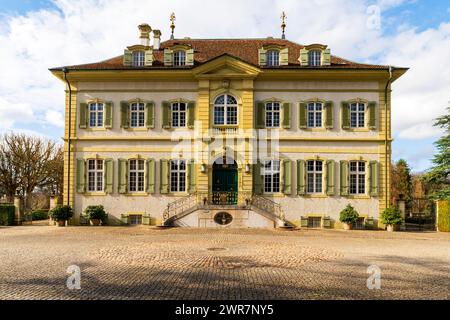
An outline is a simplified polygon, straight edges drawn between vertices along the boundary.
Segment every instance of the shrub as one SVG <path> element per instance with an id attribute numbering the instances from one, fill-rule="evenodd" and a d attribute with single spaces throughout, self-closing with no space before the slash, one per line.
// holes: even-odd
<path id="1" fill-rule="evenodd" d="M 0 225 L 2 225 L 9 226 L 14 224 L 15 213 L 15 209 L 14 205 L 10 204 L 0 204 Z"/>
<path id="2" fill-rule="evenodd" d="M 102 220 L 103 221 L 105 220 L 107 215 L 102 205 L 97 205 L 99 206 L 89 206 L 85 209 L 85 213 L 89 219 L 93 220 L 94 219 Z"/>
<path id="3" fill-rule="evenodd" d="M 42 220 L 47 220 L 49 216 L 49 211 L 47 210 L 37 210 L 32 212 L 32 220 L 37 220 L 35 221 Z"/>
<path id="4" fill-rule="evenodd" d="M 348 204 L 345 209 L 343 209 L 340 213 L 340 221 L 347 224 L 354 224 L 357 220 L 359 216 L 358 212 L 349 204 Z"/>
<path id="5" fill-rule="evenodd" d="M 67 205 L 60 205 L 51 210 L 51 214 L 50 212 L 52 218 L 57 221 L 65 221 L 70 219 L 73 215 L 73 211 L 71 207 Z"/>
<path id="6" fill-rule="evenodd" d="M 439 231 L 446 232 L 450 232 L 450 201 L 446 201 L 442 200 L 438 202 L 438 227 Z"/>
<path id="7" fill-rule="evenodd" d="M 403 221 L 400 210 L 398 208 L 394 207 L 388 207 L 382 212 L 381 217 L 381 222 L 386 225 L 400 225 Z"/>

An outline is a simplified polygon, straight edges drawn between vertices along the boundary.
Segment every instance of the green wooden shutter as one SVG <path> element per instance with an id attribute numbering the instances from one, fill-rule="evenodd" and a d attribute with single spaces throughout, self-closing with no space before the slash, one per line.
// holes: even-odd
<path id="1" fill-rule="evenodd" d="M 152 194 L 155 192 L 155 163 L 154 159 L 147 159 L 146 162 L 146 192 Z"/>
<path id="2" fill-rule="evenodd" d="M 346 130 L 350 128 L 350 116 L 349 107 L 349 103 L 343 102 L 342 101 L 341 110 L 341 115 L 342 117 L 341 122 L 342 120 L 341 126 L 342 124 L 342 129 Z"/>
<path id="3" fill-rule="evenodd" d="M 256 128 L 260 129 L 265 128 L 265 103 L 263 102 L 258 101 L 256 104 L 256 118 L 255 116 L 256 122 Z"/>
<path id="4" fill-rule="evenodd" d="M 196 166 L 194 160 L 190 160 L 187 166 L 187 172 L 188 178 L 187 176 L 188 188 L 188 192 L 191 193 L 195 193 L 196 191 Z"/>
<path id="5" fill-rule="evenodd" d="M 321 58 L 322 64 L 323 66 L 327 66 L 331 65 L 331 51 L 329 48 L 322 51 L 322 60 Z"/>
<path id="6" fill-rule="evenodd" d="M 162 127 L 165 129 L 170 129 L 171 127 L 171 106 L 169 102 L 165 101 L 163 101 L 162 104 Z"/>
<path id="7" fill-rule="evenodd" d="M 154 119 L 155 121 L 155 106 L 154 102 L 151 101 L 146 103 L 147 119 L 146 124 L 148 129 L 153 129 L 155 126 Z"/>
<path id="8" fill-rule="evenodd" d="M 370 102 L 368 103 L 369 113 L 369 127 L 371 130 L 375 130 L 376 129 L 377 113 L 376 102 Z"/>
<path id="9" fill-rule="evenodd" d="M 299 59 L 301 66 L 308 66 L 308 50 L 304 48 L 300 50 L 300 57 Z"/>
<path id="10" fill-rule="evenodd" d="M 286 194 L 292 194 L 292 162 L 289 160 L 284 160 L 283 163 L 284 175 L 283 173 L 284 178 L 283 183 L 283 193 Z"/>
<path id="11" fill-rule="evenodd" d="M 152 66 L 153 62 L 153 50 L 149 49 L 150 50 L 146 50 L 145 52 L 144 65 L 147 66 Z"/>
<path id="12" fill-rule="evenodd" d="M 105 193 L 112 193 L 113 191 L 114 170 L 114 166 L 113 159 L 106 159 L 105 162 L 105 172 L 104 176 L 105 186 Z"/>
<path id="13" fill-rule="evenodd" d="M 306 164 L 304 160 L 297 160 L 297 194 L 300 195 L 304 195 L 306 192 L 306 173 L 305 166 Z"/>
<path id="14" fill-rule="evenodd" d="M 111 102 L 106 102 L 105 105 L 105 124 L 104 122 L 105 128 L 110 129 L 112 128 L 113 120 L 113 103 Z"/>
<path id="15" fill-rule="evenodd" d="M 308 227 L 308 218 L 304 216 L 301 216 L 300 220 L 300 224 L 303 229 L 303 227 L 306 228 Z"/>
<path id="16" fill-rule="evenodd" d="M 253 189 L 255 194 L 262 194 L 263 192 L 263 178 L 261 174 L 261 169 L 262 165 L 260 161 L 258 160 L 257 159 L 257 163 L 253 165 Z"/>
<path id="17" fill-rule="evenodd" d="M 194 49 L 188 49 L 190 50 L 186 50 L 186 65 L 189 66 L 193 66 L 194 64 Z"/>
<path id="18" fill-rule="evenodd" d="M 188 112 L 187 117 L 187 122 L 188 128 L 193 129 L 195 125 L 195 120 L 196 106 L 196 102 L 192 101 L 190 101 L 187 105 Z"/>
<path id="19" fill-rule="evenodd" d="M 259 64 L 260 66 L 264 66 L 266 65 L 267 55 L 266 57 L 267 53 L 267 50 L 266 50 L 262 48 L 260 48 L 258 52 L 259 54 L 258 53 L 259 60 Z"/>
<path id="20" fill-rule="evenodd" d="M 305 103 L 300 103 L 299 106 L 299 128 L 302 129 L 306 129 L 307 127 L 307 104 Z"/>
<path id="21" fill-rule="evenodd" d="M 349 194 L 349 167 L 348 169 L 349 164 L 348 161 L 344 160 L 340 161 L 340 195 L 343 196 L 348 196 Z"/>
<path id="22" fill-rule="evenodd" d="M 129 114 L 129 106 L 128 102 L 124 101 L 122 101 L 121 104 L 121 110 L 120 108 L 121 114 L 121 128 L 128 129 L 130 125 Z"/>
<path id="23" fill-rule="evenodd" d="M 326 163 L 326 194 L 330 196 L 331 196 L 335 194 L 335 172 L 334 167 L 335 169 L 335 164 L 334 160 L 327 160 Z"/>
<path id="24" fill-rule="evenodd" d="M 370 161 L 369 166 L 369 186 L 370 188 L 369 192 L 370 196 L 377 197 L 379 194 L 379 163 L 376 161 Z"/>
<path id="25" fill-rule="evenodd" d="M 132 56 L 132 52 L 128 50 L 124 50 L 123 63 L 124 66 L 131 66 L 132 64 L 132 60 L 133 60 Z"/>
<path id="26" fill-rule="evenodd" d="M 161 159 L 160 162 L 160 192 L 161 194 L 165 194 L 169 193 L 169 164 L 168 160 L 164 159 Z"/>
<path id="27" fill-rule="evenodd" d="M 325 104 L 325 117 L 326 115 L 325 123 L 325 127 L 328 129 L 332 129 L 334 126 L 333 102 L 331 101 L 327 101 Z"/>
<path id="28" fill-rule="evenodd" d="M 283 104 L 283 128 L 286 129 L 290 129 L 291 127 L 291 110 L 290 103 L 286 103 L 288 102 L 284 103 Z"/>
<path id="29" fill-rule="evenodd" d="M 77 192 L 80 193 L 85 193 L 86 191 L 86 163 L 84 159 L 77 159 Z"/>
<path id="30" fill-rule="evenodd" d="M 281 66 L 288 65 L 289 63 L 289 49 L 287 48 L 283 48 L 285 49 L 280 50 L 280 54 L 279 58 L 280 60 L 280 64 Z"/>
<path id="31" fill-rule="evenodd" d="M 119 168 L 119 175 L 118 192 L 122 194 L 127 193 L 128 185 L 127 187 L 128 165 L 128 161 L 125 159 L 120 159 L 118 160 Z"/>
<path id="32" fill-rule="evenodd" d="M 167 66 L 172 66 L 173 64 L 173 51 L 169 49 L 164 49 L 164 65 Z"/>
<path id="33" fill-rule="evenodd" d="M 80 103 L 79 116 L 80 116 L 79 121 L 79 128 L 81 129 L 85 129 L 87 128 L 88 120 L 88 104 L 84 103 Z"/>

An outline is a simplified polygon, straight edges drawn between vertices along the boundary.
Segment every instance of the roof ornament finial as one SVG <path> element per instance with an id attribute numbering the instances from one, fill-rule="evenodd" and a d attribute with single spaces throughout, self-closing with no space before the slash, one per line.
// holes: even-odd
<path id="1" fill-rule="evenodd" d="M 176 17 L 174 12 L 172 12 L 172 14 L 170 16 L 171 25 L 170 26 L 171 30 L 172 30 L 170 39 L 173 40 L 174 38 L 174 33 Z"/>
<path id="2" fill-rule="evenodd" d="M 287 17 L 284 11 L 283 11 L 281 16 L 282 22 L 281 26 L 282 30 L 282 37 L 280 38 L 285 39 L 286 39 L 285 35 L 285 31 L 286 25 L 285 21 Z"/>

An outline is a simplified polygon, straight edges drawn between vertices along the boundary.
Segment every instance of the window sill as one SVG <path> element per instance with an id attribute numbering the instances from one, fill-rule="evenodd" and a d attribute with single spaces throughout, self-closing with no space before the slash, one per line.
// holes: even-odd
<path id="1" fill-rule="evenodd" d="M 146 192 L 132 192 L 124 194 L 127 196 L 136 197 L 142 197 L 147 196 L 150 194 Z"/>
<path id="2" fill-rule="evenodd" d="M 149 128 L 145 127 L 140 127 L 136 128 L 128 128 L 123 130 L 130 131 L 146 131 L 150 130 Z"/>
<path id="3" fill-rule="evenodd" d="M 324 127 L 308 127 L 302 130 L 313 132 L 325 132 L 330 129 L 328 129 Z"/>
<path id="4" fill-rule="evenodd" d="M 87 128 L 84 130 L 89 131 L 106 131 L 109 129 L 104 127 L 102 128 Z"/>
<path id="5" fill-rule="evenodd" d="M 351 128 L 347 129 L 343 129 L 350 132 L 367 132 L 374 131 L 369 129 L 369 128 Z"/>
<path id="6" fill-rule="evenodd" d="M 105 196 L 108 194 L 105 192 L 87 192 L 82 195 L 86 196 Z"/>
<path id="7" fill-rule="evenodd" d="M 347 198 L 352 199 L 370 199 L 372 198 L 368 195 L 348 195 Z"/>
<path id="8" fill-rule="evenodd" d="M 328 198 L 329 196 L 325 194 L 306 194 L 302 197 L 309 198 Z"/>
<path id="9" fill-rule="evenodd" d="M 285 194 L 283 193 L 263 193 L 263 197 L 264 196 L 268 198 L 280 198 L 285 197 Z"/>

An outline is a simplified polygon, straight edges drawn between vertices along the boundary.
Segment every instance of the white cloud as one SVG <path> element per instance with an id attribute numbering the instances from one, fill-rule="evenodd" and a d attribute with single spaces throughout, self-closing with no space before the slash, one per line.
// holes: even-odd
<path id="1" fill-rule="evenodd" d="M 45 115 L 45 119 L 48 123 L 49 124 L 54 126 L 63 128 L 64 126 L 64 118 L 62 113 L 57 111 L 52 110 L 48 110 Z"/>
<path id="2" fill-rule="evenodd" d="M 324 43 L 330 46 L 334 54 L 363 62 L 374 62 L 409 67 L 410 71 L 394 85 L 393 100 L 393 126 L 395 135 L 402 138 L 419 139 L 438 135 L 439 131 L 432 127 L 432 119 L 443 113 L 449 99 L 449 92 L 446 86 L 450 81 L 450 23 L 443 23 L 437 28 L 419 31 L 403 21 L 399 21 L 400 28 L 393 34 L 387 36 L 380 30 L 367 28 L 367 6 L 375 4 L 384 10 L 412 1 L 402 0 L 357 1 L 353 0 L 316 0 L 308 1 L 288 0 L 280 1 L 260 0 L 256 6 L 254 1 L 231 0 L 222 2 L 193 0 L 154 1 L 126 0 L 54 0 L 58 8 L 31 12 L 24 16 L 11 16 L 4 19 L 0 29 L 0 69 L 2 73 L 0 80 L 0 127 L 11 128 L 19 124 L 34 122 L 40 125 L 45 124 L 61 128 L 61 116 L 64 110 L 64 85 L 47 71 L 50 67 L 98 61 L 121 54 L 124 47 L 138 42 L 136 25 L 147 21 L 153 28 L 163 30 L 163 40 L 168 38 L 170 33 L 168 17 L 175 10 L 177 17 L 175 33 L 177 37 L 207 38 L 280 36 L 279 16 L 284 9 L 287 13 L 287 38 L 300 43 Z M 16 106 L 14 111 L 5 109 L 5 105 L 11 106 L 12 102 Z"/>

